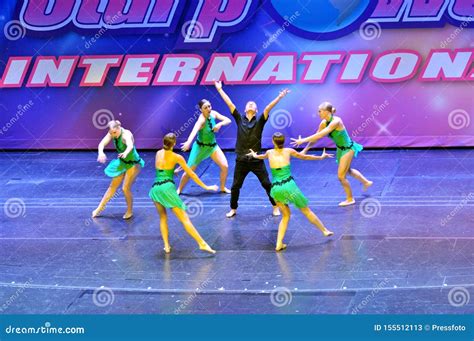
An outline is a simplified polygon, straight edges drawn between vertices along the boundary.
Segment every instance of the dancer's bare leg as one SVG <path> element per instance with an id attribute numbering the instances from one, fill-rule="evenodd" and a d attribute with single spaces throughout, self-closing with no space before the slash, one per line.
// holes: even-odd
<path id="1" fill-rule="evenodd" d="M 346 200 L 339 203 L 339 206 L 346 206 L 351 205 L 355 203 L 352 192 L 350 184 L 346 177 L 347 174 L 350 168 L 351 163 L 354 155 L 354 151 L 350 149 L 350 151 L 341 157 L 339 161 L 338 174 L 338 178 L 346 194 Z"/>
<path id="2" fill-rule="evenodd" d="M 122 188 L 126 200 L 127 208 L 127 212 L 123 215 L 123 219 L 130 219 L 133 215 L 133 203 L 132 186 L 137 177 L 141 170 L 141 165 L 137 165 L 127 170 L 125 174 L 124 182 Z"/>
<path id="3" fill-rule="evenodd" d="M 285 236 L 289 221 L 291 215 L 290 208 L 286 205 L 279 202 L 276 202 L 276 203 L 282 214 L 282 218 L 279 224 L 277 239 L 277 241 L 275 249 L 276 251 L 280 251 L 284 249 L 286 249 L 287 245 L 283 243 L 284 236 Z"/>
<path id="4" fill-rule="evenodd" d="M 107 190 L 98 206 L 92 213 L 92 218 L 94 218 L 98 216 L 105 208 L 107 204 L 115 194 L 123 179 L 125 175 L 123 174 L 121 175 L 113 178 Z"/>
<path id="5" fill-rule="evenodd" d="M 211 159 L 219 166 L 220 170 L 220 191 L 224 193 L 230 194 L 232 192 L 225 186 L 228 174 L 228 163 L 224 153 L 222 151 L 218 146 L 212 155 L 211 154 Z"/>
<path id="6" fill-rule="evenodd" d="M 166 208 L 159 203 L 155 202 L 154 203 L 155 205 L 159 214 L 160 220 L 160 229 L 162 237 L 164 244 L 164 249 L 165 253 L 169 253 L 171 252 L 171 248 L 169 242 L 169 237 L 168 222 Z"/>
<path id="7" fill-rule="evenodd" d="M 171 208 L 179 220 L 183 225 L 188 234 L 198 243 L 200 249 L 207 252 L 208 252 L 213 254 L 217 252 L 211 248 L 204 240 L 194 226 L 190 220 L 186 212 L 180 208 L 176 207 Z"/>
<path id="8" fill-rule="evenodd" d="M 325 237 L 332 236 L 334 233 L 326 228 L 322 222 L 317 216 L 309 207 L 306 207 L 301 209 L 301 211 L 312 224 L 314 225 L 323 233 Z"/>
<path id="9" fill-rule="evenodd" d="M 177 190 L 177 191 L 178 196 L 182 191 L 190 179 L 190 177 L 184 172 L 182 176 Z M 194 165 L 190 167 L 193 171 L 195 171 L 197 167 L 197 165 Z"/>
<path id="10" fill-rule="evenodd" d="M 364 175 L 356 169 L 352 168 L 350 168 L 348 174 L 350 175 L 359 181 L 363 184 L 363 190 L 366 191 L 373 183 L 373 181 L 371 181 L 364 177 Z"/>

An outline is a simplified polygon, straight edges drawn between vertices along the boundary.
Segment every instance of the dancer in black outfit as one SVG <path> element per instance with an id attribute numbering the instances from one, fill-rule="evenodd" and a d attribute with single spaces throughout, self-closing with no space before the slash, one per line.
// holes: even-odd
<path id="1" fill-rule="evenodd" d="M 231 200 L 230 204 L 231 210 L 225 215 L 230 218 L 236 215 L 240 190 L 245 179 L 249 172 L 254 173 L 265 190 L 273 207 L 273 216 L 279 216 L 280 212 L 274 200 L 270 195 L 271 185 L 264 162 L 247 155 L 251 149 L 258 153 L 261 149 L 261 144 L 262 132 L 270 112 L 279 101 L 289 93 L 288 89 L 282 90 L 276 98 L 266 106 L 262 115 L 257 118 L 257 104 L 253 101 L 247 102 L 245 109 L 245 115 L 241 115 L 229 97 L 222 88 L 222 82 L 215 80 L 215 87 L 229 108 L 237 124 L 238 130 L 235 149 L 236 155 L 236 162 L 231 193 Z"/>

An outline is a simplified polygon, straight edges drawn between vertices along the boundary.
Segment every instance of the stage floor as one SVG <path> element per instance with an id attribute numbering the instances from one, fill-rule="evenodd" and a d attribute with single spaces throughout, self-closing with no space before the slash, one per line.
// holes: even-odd
<path id="1" fill-rule="evenodd" d="M 307 196 L 314 211 L 336 235 L 326 239 L 294 209 L 286 239 L 289 248 L 280 254 L 273 251 L 279 219 L 271 216 L 271 205 L 254 175 L 249 175 L 243 187 L 238 214 L 234 219 L 226 219 L 225 214 L 229 208 L 230 195 L 205 193 L 194 183 L 188 184 L 184 197 L 194 224 L 217 253 L 214 257 L 200 252 L 174 216 L 170 215 L 170 238 L 173 249 L 172 255 L 164 255 L 157 213 L 147 194 L 154 178 L 154 153 L 140 153 L 147 163 L 134 186 L 135 204 L 134 219 L 122 221 L 126 203 L 122 195 L 114 198 L 100 218 L 89 218 L 110 182 L 93 152 L 5 152 L 0 154 L 0 177 L 2 210 L 0 217 L 0 312 L 4 314 L 24 313 L 51 314 L 117 313 L 200 314 L 225 313 L 303 314 L 444 313 L 460 314 L 474 313 L 474 190 L 474 149 L 450 150 L 408 150 L 364 151 L 353 165 L 376 183 L 366 195 L 362 193 L 360 184 L 350 178 L 357 201 L 356 206 L 341 208 L 336 204 L 343 199 L 343 191 L 337 179 L 335 160 L 294 161 L 292 167 L 296 181 Z M 219 169 L 207 159 L 197 170 L 207 184 L 218 183 Z M 229 188 L 233 177 L 234 154 L 227 153 L 230 165 Z"/>

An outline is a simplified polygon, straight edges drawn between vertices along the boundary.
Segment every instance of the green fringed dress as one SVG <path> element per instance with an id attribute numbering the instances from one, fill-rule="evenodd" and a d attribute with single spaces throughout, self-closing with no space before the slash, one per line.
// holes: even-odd
<path id="1" fill-rule="evenodd" d="M 214 117 L 210 116 L 206 120 L 204 127 L 199 130 L 197 139 L 193 144 L 187 163 L 189 167 L 196 166 L 201 162 L 211 156 L 217 148 L 215 134 L 212 130 L 216 124 Z"/>
<path id="2" fill-rule="evenodd" d="M 329 136 L 337 146 L 336 158 L 336 162 L 339 162 L 340 158 L 351 150 L 355 151 L 354 152 L 354 157 L 357 157 L 358 153 L 363 150 L 363 146 L 353 141 L 349 136 L 345 129 L 341 131 L 333 130 L 329 135 Z M 326 121 L 326 126 L 329 126 L 333 118 L 332 114 L 329 121 Z"/>
<path id="3" fill-rule="evenodd" d="M 141 159 L 135 147 L 133 149 L 124 159 L 119 158 L 112 160 L 104 170 L 105 174 L 110 177 L 116 177 L 121 175 L 131 168 L 138 164 L 142 167 L 144 167 L 145 163 L 143 159 Z M 122 140 L 122 132 L 119 137 L 113 140 L 117 153 L 122 153 L 126 150 L 127 146 Z"/>
<path id="4" fill-rule="evenodd" d="M 301 191 L 295 182 L 291 174 L 290 165 L 280 168 L 271 168 L 272 176 L 272 186 L 270 194 L 274 199 L 276 201 L 287 205 L 290 203 L 294 204 L 298 208 L 304 208 L 308 206 L 308 200 Z"/>
<path id="5" fill-rule="evenodd" d="M 149 192 L 149 197 L 155 202 L 159 203 L 167 208 L 171 208 L 176 207 L 186 210 L 186 206 L 185 205 L 177 193 L 173 177 L 174 177 L 174 169 L 156 169 L 156 176 L 155 181 Z"/>

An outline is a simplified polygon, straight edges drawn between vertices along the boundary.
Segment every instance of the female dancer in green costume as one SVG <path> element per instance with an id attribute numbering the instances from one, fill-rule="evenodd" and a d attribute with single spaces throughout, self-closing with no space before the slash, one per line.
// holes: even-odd
<path id="1" fill-rule="evenodd" d="M 133 134 L 128 130 L 121 127 L 121 122 L 117 120 L 113 120 L 108 123 L 109 132 L 101 141 L 98 147 L 98 162 L 105 163 L 107 159 L 103 149 L 113 140 L 116 149 L 118 153 L 118 158 L 111 161 L 104 171 L 106 175 L 112 178 L 111 184 L 102 199 L 99 205 L 92 213 L 93 218 L 97 217 L 105 208 L 106 205 L 114 195 L 117 189 L 123 181 L 122 189 L 126 200 L 127 210 L 122 219 L 130 219 L 133 215 L 133 200 L 131 188 L 138 174 L 145 163 L 140 157 L 135 148 Z"/>
<path id="2" fill-rule="evenodd" d="M 200 162 L 210 157 L 220 167 L 220 191 L 226 193 L 230 193 L 230 190 L 225 187 L 228 171 L 228 163 L 224 154 L 216 142 L 215 133 L 219 131 L 221 127 L 231 123 L 230 119 L 213 110 L 211 104 L 208 100 L 204 99 L 198 103 L 201 113 L 193 129 L 186 142 L 182 144 L 182 151 L 188 151 L 192 142 L 197 134 L 197 139 L 193 143 L 190 155 L 186 164 L 194 171 Z M 190 178 L 185 172 L 181 178 L 177 193 L 180 194 Z M 222 121 L 216 124 L 216 119 Z"/>
<path id="3" fill-rule="evenodd" d="M 290 165 L 290 158 L 294 157 L 305 160 L 320 160 L 333 157 L 333 154 L 327 154 L 324 150 L 321 156 L 307 155 L 298 152 L 290 148 L 284 148 L 285 136 L 278 132 L 273 135 L 274 149 L 268 150 L 265 154 L 257 155 L 252 149 L 248 155 L 258 159 L 269 159 L 272 175 L 272 188 L 270 193 L 282 213 L 282 219 L 280 223 L 277 237 L 277 241 L 275 250 L 278 251 L 285 249 L 287 245 L 282 242 L 284 238 L 290 217 L 290 210 L 288 204 L 291 203 L 301 210 L 308 220 L 320 230 L 321 230 L 325 237 L 333 235 L 333 232 L 329 231 L 320 220 L 308 206 L 308 200 L 303 194 L 295 182 L 291 174 Z"/>
<path id="4" fill-rule="evenodd" d="M 306 138 L 301 138 L 301 136 L 297 139 L 292 138 L 292 145 L 297 146 L 303 143 L 309 143 L 302 152 L 304 154 L 317 141 L 323 137 L 328 135 L 337 146 L 337 150 L 338 174 L 338 178 L 342 185 L 346 194 L 346 200 L 339 203 L 339 206 L 347 206 L 355 203 L 350 184 L 346 177 L 347 173 L 348 174 L 360 181 L 363 185 L 364 191 L 374 183 L 367 179 L 357 170 L 351 167 L 352 158 L 357 157 L 359 152 L 363 150 L 363 146 L 351 140 L 341 118 L 334 116 L 336 109 L 328 102 L 324 102 L 319 107 L 319 115 L 322 120 L 316 133 Z"/>
<path id="5" fill-rule="evenodd" d="M 169 133 L 163 138 L 163 148 L 156 153 L 156 159 L 155 163 L 156 171 L 156 178 L 152 188 L 149 192 L 149 196 L 154 202 L 160 217 L 160 228 L 164 244 L 164 250 L 167 254 L 171 252 L 168 235 L 168 228 L 166 208 L 171 208 L 174 213 L 183 225 L 185 229 L 198 244 L 200 249 L 207 252 L 214 253 L 216 252 L 207 244 L 193 225 L 188 216 L 185 210 L 186 206 L 177 194 L 173 178 L 176 164 L 182 167 L 185 172 L 192 179 L 200 186 L 206 190 L 213 191 L 218 191 L 217 185 L 211 186 L 205 185 L 194 172 L 187 165 L 183 157 L 173 152 L 173 148 L 176 143 L 176 135 Z"/>

